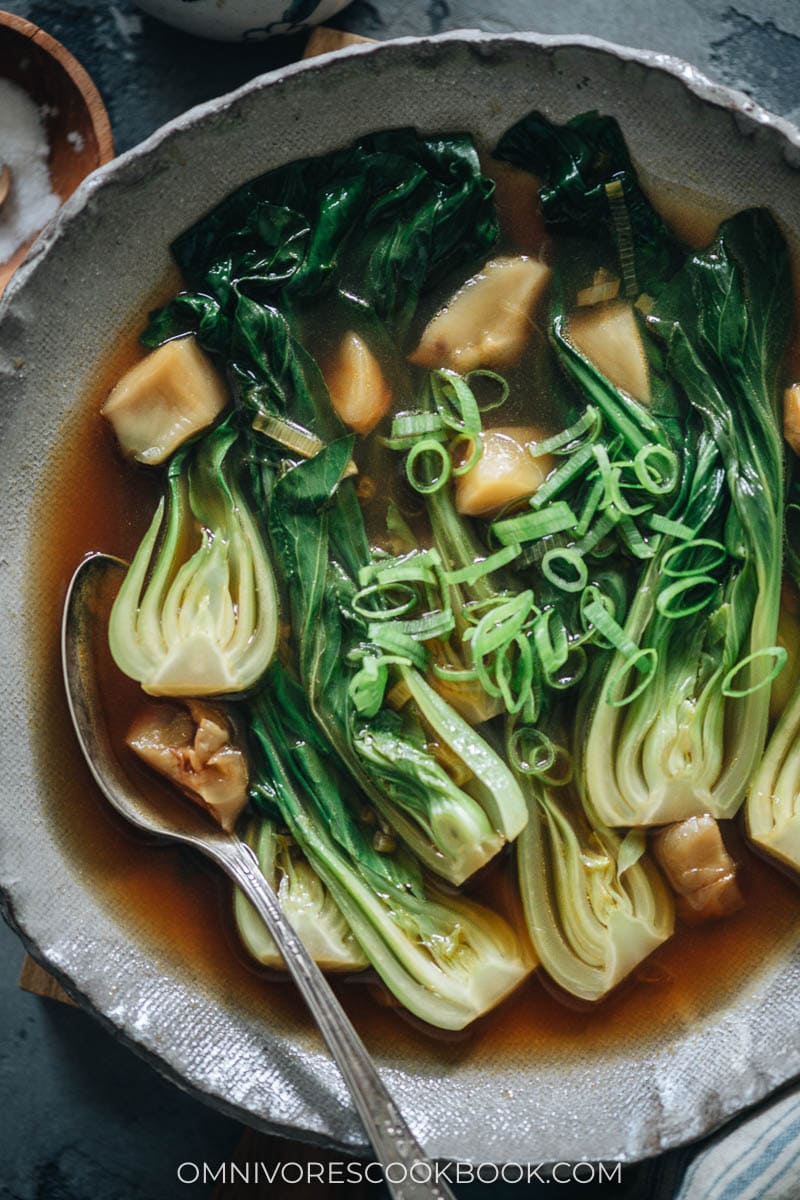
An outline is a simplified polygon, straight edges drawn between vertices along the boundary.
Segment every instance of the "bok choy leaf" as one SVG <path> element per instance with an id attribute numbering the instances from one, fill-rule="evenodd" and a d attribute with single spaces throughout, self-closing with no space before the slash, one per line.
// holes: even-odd
<path id="1" fill-rule="evenodd" d="M 786 671 L 792 670 L 786 685 L 782 677 L 778 682 L 786 700 L 778 708 L 777 722 L 771 732 L 762 758 L 750 783 L 745 810 L 747 832 L 751 841 L 761 849 L 796 872 L 800 870 L 800 689 L 797 682 L 796 612 L 793 607 L 781 615 L 796 644 L 786 641 L 790 659 Z M 785 584 L 793 602 L 797 592 L 790 591 L 800 583 L 800 530 L 797 524 L 798 502 L 800 498 L 800 482 L 797 457 L 792 456 L 786 508 L 786 570 L 790 581 Z"/>

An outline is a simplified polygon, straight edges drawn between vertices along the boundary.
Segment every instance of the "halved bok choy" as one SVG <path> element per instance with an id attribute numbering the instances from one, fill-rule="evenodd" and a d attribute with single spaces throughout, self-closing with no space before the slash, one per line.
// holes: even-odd
<path id="1" fill-rule="evenodd" d="M 800 689 L 798 687 L 769 739 L 763 756 L 750 785 L 745 809 L 747 830 L 750 840 L 762 850 L 796 871 L 800 871 Z"/>
<path id="2" fill-rule="evenodd" d="M 542 177 L 541 206 L 548 229 L 568 235 L 556 271 L 550 336 L 564 369 L 619 437 L 622 461 L 604 463 L 596 490 L 602 497 L 602 519 L 622 533 L 623 550 L 636 567 L 639 585 L 628 612 L 610 617 L 608 598 L 595 596 L 582 613 L 613 649 L 600 682 L 581 760 L 585 790 L 603 822 L 611 826 L 660 824 L 709 813 L 721 819 L 735 814 L 762 752 L 767 727 L 770 684 L 783 665 L 784 652 L 776 643 L 782 549 L 783 456 L 777 414 L 777 381 L 789 327 L 791 296 L 787 247 L 767 210 L 746 210 L 723 224 L 709 249 L 688 254 L 655 213 L 641 188 L 616 121 L 588 112 L 560 127 L 533 113 L 504 135 L 496 154 Z M 570 339 L 570 324 L 587 286 L 587 265 L 616 276 L 629 303 L 625 348 L 603 342 L 606 371 L 622 366 L 623 352 L 639 358 L 646 385 L 638 402 L 634 385 L 618 386 L 586 354 L 586 339 Z M 661 493 L 655 506 L 626 491 L 629 467 Z M 587 310 L 599 319 L 613 310 L 599 303 Z M 673 475 L 674 487 L 659 483 L 658 475 Z"/>
<path id="3" fill-rule="evenodd" d="M 317 964 L 325 971 L 354 972 L 366 968 L 367 961 L 335 901 L 291 835 L 270 816 L 255 813 L 248 818 L 243 836 L 256 854 L 261 872 L 276 893 L 283 912 Z M 234 914 L 239 934 L 246 949 L 261 964 L 279 969 L 285 965 L 263 920 L 240 890 L 234 889 Z"/>
<path id="4" fill-rule="evenodd" d="M 777 722 L 770 735 L 762 758 L 749 787 L 745 810 L 747 833 L 754 844 L 795 871 L 800 871 L 800 686 L 798 682 L 798 655 L 800 649 L 796 586 L 800 580 L 800 531 L 797 520 L 800 509 L 800 472 L 797 458 L 792 456 L 790 483 L 787 490 L 786 523 L 787 544 L 786 573 L 793 582 L 785 581 L 784 597 L 789 603 L 782 608 L 778 639 L 786 648 L 789 660 L 784 674 L 772 689 L 773 716 L 777 716 Z"/>
<path id="5" fill-rule="evenodd" d="M 598 691 L 582 758 L 586 791 L 604 822 L 613 826 L 661 824 L 707 813 L 725 819 L 736 813 L 762 752 L 767 730 L 771 683 L 785 663 L 786 651 L 776 643 L 781 584 L 783 456 L 777 416 L 777 376 L 787 337 L 791 295 L 786 244 L 766 210 L 748 210 L 724 223 L 710 249 L 693 255 L 661 294 L 646 322 L 664 350 L 663 369 L 688 400 L 680 491 L 621 630 L 613 631 L 615 648 Z"/>
<path id="6" fill-rule="evenodd" d="M 242 453 L 236 429 L 229 420 L 196 443 L 176 452 L 167 469 L 166 497 L 162 499 L 129 568 L 112 609 L 109 626 L 109 644 L 117 666 L 153 696 L 197 696 L 242 694 L 257 683 L 271 661 L 278 633 L 278 603 L 272 567 L 255 515 L 240 483 Z"/>
<path id="7" fill-rule="evenodd" d="M 440 1028 L 461 1029 L 499 1003 L 533 968 L 530 953 L 503 918 L 474 902 L 445 892 L 422 873 L 413 857 L 399 845 L 389 853 L 376 850 L 374 827 L 354 805 L 351 786 L 342 782 L 307 707 L 303 690 L 275 663 L 261 692 L 248 702 L 247 713 L 254 763 L 251 796 L 255 808 L 281 818 L 334 900 L 371 966 L 401 1004 L 421 1019 Z"/>
<path id="8" fill-rule="evenodd" d="M 359 788 L 424 864 L 458 886 L 518 835 L 526 818 L 523 798 L 512 773 L 494 749 L 429 686 L 422 674 L 427 657 L 424 641 L 433 635 L 423 620 L 416 633 L 396 629 L 392 621 L 381 622 L 382 608 L 370 614 L 357 603 L 363 592 L 354 576 L 374 566 L 351 480 L 343 478 L 352 453 L 352 438 L 343 438 L 329 444 L 313 458 L 284 472 L 271 492 L 269 522 L 276 563 L 290 598 L 300 676 L 318 726 Z M 409 701 L 397 712 L 385 699 L 390 672 L 405 683 Z"/>
<path id="9" fill-rule="evenodd" d="M 598 1001 L 624 979 L 642 960 L 672 935 L 674 923 L 673 901 L 660 875 L 645 853 L 645 832 L 633 829 L 623 837 L 596 822 L 590 821 L 572 784 L 553 786 L 545 777 L 523 776 L 530 818 L 517 843 L 518 872 L 528 931 L 543 968 L 563 990 L 586 1001 Z"/>

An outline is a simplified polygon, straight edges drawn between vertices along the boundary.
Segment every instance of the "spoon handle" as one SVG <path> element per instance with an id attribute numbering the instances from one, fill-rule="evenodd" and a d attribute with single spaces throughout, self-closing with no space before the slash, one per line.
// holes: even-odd
<path id="1" fill-rule="evenodd" d="M 436 1167 L 422 1150 L 386 1089 L 365 1047 L 324 976 L 284 915 L 275 893 L 261 873 L 254 853 L 244 842 L 231 842 L 227 846 L 209 845 L 206 849 L 247 897 L 267 926 L 293 980 L 300 991 L 348 1087 L 391 1194 L 397 1200 L 455 1200 L 446 1182 L 436 1180 Z M 391 1163 L 397 1182 L 386 1173 Z"/>

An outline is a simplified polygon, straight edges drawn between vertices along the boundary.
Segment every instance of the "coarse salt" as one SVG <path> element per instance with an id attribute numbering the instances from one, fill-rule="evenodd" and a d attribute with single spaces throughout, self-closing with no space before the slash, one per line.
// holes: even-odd
<path id="1" fill-rule="evenodd" d="M 11 170 L 11 185 L 8 197 L 0 209 L 0 263 L 8 261 L 16 251 L 48 222 L 60 206 L 60 199 L 51 189 L 48 165 L 49 148 L 38 107 L 28 94 L 16 84 L 0 79 L 0 168 L 5 163 Z"/>

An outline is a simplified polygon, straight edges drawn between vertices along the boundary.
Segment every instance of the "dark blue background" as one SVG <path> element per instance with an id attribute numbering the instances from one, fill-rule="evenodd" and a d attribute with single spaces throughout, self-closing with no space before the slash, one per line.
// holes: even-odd
<path id="1" fill-rule="evenodd" d="M 175 1170 L 181 1161 L 219 1162 L 230 1158 L 241 1128 L 179 1092 L 110 1038 L 85 1013 L 20 992 L 16 984 L 23 953 L 17 938 L 0 923 L 0 1196 L 6 1200 L 168 1200 L 209 1196 L 214 1188 L 179 1184 Z M 720 81 L 744 89 L 773 111 L 800 119 L 800 4 L 795 0 L 744 0 L 736 6 L 712 0 L 386 0 L 356 0 L 336 21 L 340 26 L 377 39 L 457 28 L 591 34 L 684 57 Z M 5 0 L 10 9 L 44 27 L 72 51 L 95 78 L 110 113 L 117 151 L 125 150 L 177 113 L 301 55 L 304 37 L 242 47 L 206 42 L 180 34 L 139 13 L 128 0 Z M 686 1156 L 679 1154 L 623 1172 L 623 1185 L 607 1192 L 617 1200 L 671 1194 L 670 1180 L 679 1178 Z M 580 1186 L 548 1188 L 562 1200 L 601 1193 L 597 1187 Z M 482 1200 L 491 1189 L 462 1188 L 462 1196 Z M 545 1187 L 511 1189 L 519 1197 L 545 1194 Z M 259 1160 L 276 1150 L 263 1138 L 257 1146 Z M 287 1190 L 301 1200 L 300 1188 Z"/>

